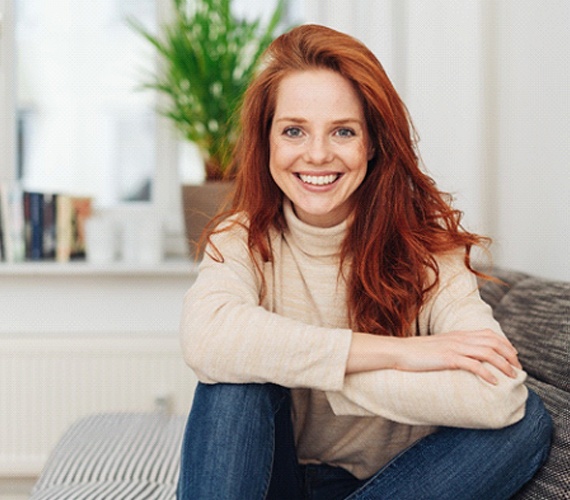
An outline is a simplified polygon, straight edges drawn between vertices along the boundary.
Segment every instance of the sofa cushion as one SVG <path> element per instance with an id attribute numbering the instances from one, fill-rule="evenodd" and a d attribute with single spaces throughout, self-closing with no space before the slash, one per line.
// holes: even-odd
<path id="1" fill-rule="evenodd" d="M 111 500 L 175 500 L 178 479 L 180 447 L 185 421 L 185 417 L 156 413 L 111 413 L 92 415 L 77 421 L 63 436 L 52 453 L 38 481 L 34 487 L 30 500 L 53 500 L 57 499 L 88 500 L 100 499 Z"/>
<path id="2" fill-rule="evenodd" d="M 481 269 L 484 273 L 499 279 L 501 282 L 482 280 L 480 282 L 482 298 L 494 309 L 508 291 L 520 281 L 531 277 L 525 273 L 498 268 L 491 270 L 487 269 Z"/>
<path id="3" fill-rule="evenodd" d="M 554 430 L 551 450 L 547 461 L 531 481 L 514 497 L 518 500 L 570 499 L 570 400 L 570 284 L 542 279 L 511 271 L 499 270 L 491 273 L 503 281 L 504 285 L 486 281 L 481 290 L 481 295 L 494 309 L 494 314 L 508 337 L 518 349 L 521 362 L 528 374 L 527 385 L 541 397 L 554 422 Z"/>
<path id="4" fill-rule="evenodd" d="M 529 277 L 517 282 L 494 308 L 494 315 L 501 325 L 505 333 L 518 350 L 520 360 L 528 374 L 538 380 L 546 382 L 565 391 L 570 392 L 570 284 Z"/>

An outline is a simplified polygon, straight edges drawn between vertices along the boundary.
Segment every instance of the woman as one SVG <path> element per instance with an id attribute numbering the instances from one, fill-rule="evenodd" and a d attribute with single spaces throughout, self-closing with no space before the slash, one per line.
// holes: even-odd
<path id="1" fill-rule="evenodd" d="M 525 376 L 514 349 L 479 296 L 468 252 L 483 239 L 460 228 L 460 214 L 451 208 L 432 180 L 420 170 L 406 110 L 375 56 L 355 39 L 322 26 L 304 25 L 280 37 L 268 48 L 261 70 L 247 92 L 242 109 L 242 133 L 236 150 L 237 182 L 230 215 L 209 234 L 209 245 L 196 282 L 186 296 L 181 329 L 184 357 L 200 378 L 183 443 L 179 497 L 195 499 L 334 499 L 507 498 L 529 480 L 547 456 L 552 423 L 537 396 L 524 387 Z"/>

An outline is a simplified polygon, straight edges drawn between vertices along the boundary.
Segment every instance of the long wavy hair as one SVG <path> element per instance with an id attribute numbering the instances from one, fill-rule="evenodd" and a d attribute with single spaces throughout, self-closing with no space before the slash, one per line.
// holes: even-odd
<path id="1" fill-rule="evenodd" d="M 280 81 L 292 72 L 320 69 L 334 70 L 353 84 L 361 102 L 374 155 L 368 164 L 366 177 L 354 194 L 355 208 L 341 251 L 341 269 L 348 268 L 346 275 L 349 321 L 353 330 L 382 335 L 407 336 L 428 294 L 438 283 L 439 271 L 435 255 L 463 248 L 465 264 L 473 273 L 469 258 L 471 246 L 483 243 L 486 239 L 466 231 L 460 225 L 461 213 L 451 207 L 450 196 L 437 190 L 433 180 L 421 170 L 416 148 L 415 133 L 407 111 L 379 61 L 369 49 L 353 37 L 320 25 L 301 25 L 275 39 L 265 52 L 259 72 L 245 94 L 241 109 L 240 136 L 234 153 L 233 164 L 236 174 L 235 188 L 229 209 L 215 219 L 203 239 L 209 241 L 217 223 L 231 214 L 243 213 L 247 216 L 248 246 L 254 262 L 267 262 L 273 259 L 269 238 L 270 230 L 284 230 L 283 194 L 269 173 L 270 142 L 269 138 Z"/>

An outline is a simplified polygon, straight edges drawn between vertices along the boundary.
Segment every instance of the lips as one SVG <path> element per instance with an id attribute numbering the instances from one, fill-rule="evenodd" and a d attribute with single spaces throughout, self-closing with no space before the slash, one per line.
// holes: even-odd
<path id="1" fill-rule="evenodd" d="M 324 186 L 332 184 L 339 178 L 341 174 L 316 175 L 297 174 L 298 178 L 303 182 L 314 186 Z"/>

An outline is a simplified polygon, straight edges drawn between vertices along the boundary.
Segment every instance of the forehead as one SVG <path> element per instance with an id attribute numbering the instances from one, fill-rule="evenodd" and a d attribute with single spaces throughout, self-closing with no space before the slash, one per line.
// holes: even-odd
<path id="1" fill-rule="evenodd" d="M 345 114 L 351 117 L 361 119 L 363 115 L 360 99 L 352 83 L 347 79 L 338 73 L 327 69 L 317 69 L 290 73 L 282 79 L 277 90 L 275 115 L 294 113 L 307 114 L 314 113 L 335 115 L 340 114 Z"/>

